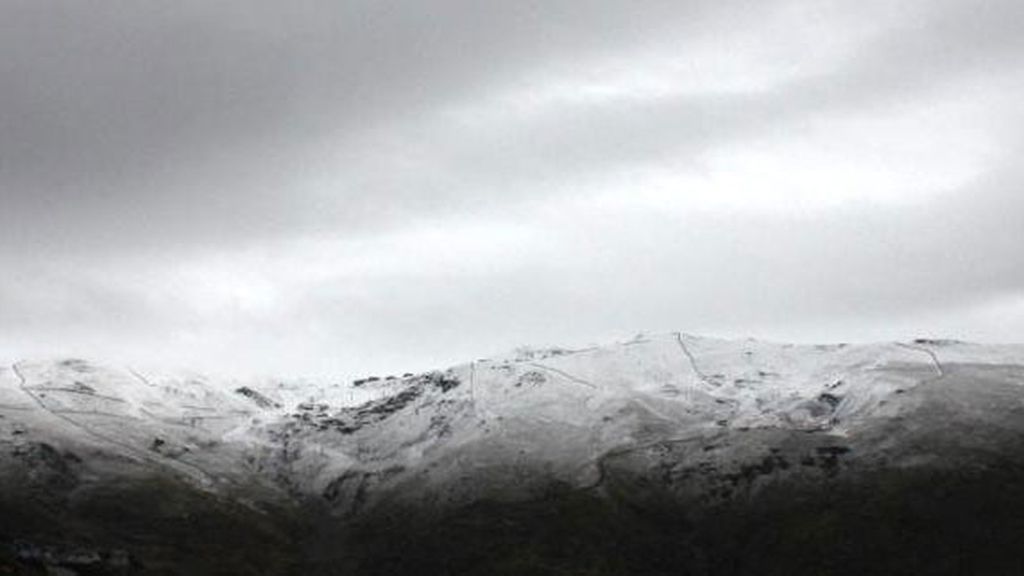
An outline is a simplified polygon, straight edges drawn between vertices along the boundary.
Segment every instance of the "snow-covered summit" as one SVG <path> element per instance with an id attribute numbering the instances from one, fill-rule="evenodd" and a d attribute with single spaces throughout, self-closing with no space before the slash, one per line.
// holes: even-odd
<path id="1" fill-rule="evenodd" d="M 173 522 L 187 522 L 195 506 L 220 519 L 233 518 L 262 535 L 288 527 L 300 510 L 343 523 L 387 517 L 387 510 L 458 511 L 486 502 L 530 503 L 550 498 L 552 490 L 601 499 L 666 499 L 699 510 L 746 501 L 777 486 L 814 487 L 909 471 L 973 470 L 974 476 L 1024 464 L 1024 396 L 1024 346 L 997 346 L 933 340 L 867 345 L 790 345 L 749 340 L 727 341 L 675 333 L 640 337 L 619 344 L 575 350 L 559 348 L 528 349 L 431 372 L 328 385 L 297 381 L 216 381 L 193 375 L 158 374 L 76 360 L 16 363 L 0 369 L 0 506 L 11 522 L 0 522 L 0 533 L 53 540 L 71 524 L 93 534 L 95 501 L 109 508 L 126 493 L 162 504 L 120 513 L 166 524 L 166 502 L 191 502 Z M 51 557 L 50 548 L 35 548 L 25 553 Z"/>
<path id="2" fill-rule="evenodd" d="M 870 345 L 800 345 L 708 339 L 678 333 L 637 338 L 621 344 L 577 350 L 524 348 L 500 358 L 480 360 L 433 373 L 357 381 L 347 386 L 267 381 L 244 383 L 213 382 L 198 376 L 163 376 L 101 366 L 80 360 L 17 363 L 0 371 L 0 442 L 22 445 L 32 439 L 136 463 L 143 468 L 183 476 L 210 490 L 255 483 L 297 494 L 326 496 L 351 509 L 352 491 L 364 493 L 369 483 L 397 489 L 407 484 L 471 498 L 478 489 L 516 489 L 516 474 L 544 470 L 543 477 L 577 485 L 592 483 L 600 474 L 600 457 L 632 447 L 689 439 L 699 443 L 734 431 L 787 430 L 844 438 L 912 409 L 910 392 L 946 378 L 959 367 L 1024 366 L 1024 347 L 979 345 L 935 340 Z M 1015 370 L 1006 382 L 1024 386 Z"/>

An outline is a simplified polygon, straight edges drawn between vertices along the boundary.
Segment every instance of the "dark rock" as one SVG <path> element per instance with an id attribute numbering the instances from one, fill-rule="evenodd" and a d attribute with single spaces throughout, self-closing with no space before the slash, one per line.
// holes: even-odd
<path id="1" fill-rule="evenodd" d="M 235 392 L 251 400 L 260 407 L 266 409 L 277 408 L 281 408 L 281 405 L 266 396 L 251 388 L 246 386 L 243 386 L 236 389 Z"/>

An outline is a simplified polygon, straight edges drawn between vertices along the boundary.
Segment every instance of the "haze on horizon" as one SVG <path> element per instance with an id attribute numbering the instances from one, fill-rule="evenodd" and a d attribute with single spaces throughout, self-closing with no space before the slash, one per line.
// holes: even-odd
<path id="1" fill-rule="evenodd" d="M 1024 341 L 1024 99 L 1024 3 L 1015 0 L 795 1 L 548 0 L 543 2 L 257 0 L 253 1 L 101 2 L 15 0 L 0 4 L 0 360 L 68 355 L 225 373 L 353 376 L 439 367 L 527 345 L 582 345 L 662 331 L 808 342 L 890 340 L 928 336 L 987 341 Z"/>

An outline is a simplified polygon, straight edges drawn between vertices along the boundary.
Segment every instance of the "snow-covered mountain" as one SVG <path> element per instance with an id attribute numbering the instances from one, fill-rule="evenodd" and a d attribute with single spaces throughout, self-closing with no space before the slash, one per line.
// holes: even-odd
<path id="1" fill-rule="evenodd" d="M 911 493 L 934 505 L 932 493 L 921 497 L 920 482 L 941 478 L 955 514 L 965 513 L 957 490 L 997 483 L 1002 495 L 987 495 L 978 506 L 1022 503 L 1024 461 L 1024 346 L 995 346 L 928 340 L 894 344 L 812 346 L 709 339 L 672 333 L 586 350 L 529 349 L 436 372 L 332 385 L 272 382 L 215 382 L 199 377 L 142 373 L 76 360 L 16 363 L 0 371 L 0 539 L 7 549 L 0 566 L 92 573 L 487 573 L 643 573 L 773 573 L 769 565 L 721 543 L 700 540 L 722 530 L 722 540 L 770 548 L 755 529 L 770 510 L 801 521 L 796 533 L 816 545 L 843 537 L 829 513 L 864 497 L 864 491 L 891 490 L 897 517 L 918 518 L 900 506 Z M 549 539 L 577 546 L 576 502 L 586 502 L 585 532 L 599 526 L 659 527 L 666 519 L 638 511 L 672 511 L 670 527 L 658 532 L 688 539 L 686 557 L 665 556 L 664 566 L 628 546 L 620 553 L 582 555 L 626 563 L 583 569 L 560 553 L 538 552 L 532 536 L 561 525 Z M 864 506 L 859 521 L 843 516 L 847 527 L 874 520 L 898 543 L 909 537 L 887 523 L 890 499 Z M 941 573 L 972 555 L 947 551 L 916 560 L 915 568 Z M 441 533 L 483 542 L 491 552 L 451 551 L 436 541 Z M 849 573 L 869 565 L 819 559 L 811 573 Z M 716 560 L 725 550 L 734 558 L 728 571 Z M 785 572 L 782 552 L 766 552 Z M 820 520 L 808 535 L 803 516 Z M 637 546 L 652 546 L 659 538 L 644 537 Z M 949 538 L 966 543 L 977 533 Z M 734 517 L 758 519 L 736 525 Z M 558 509 L 557 521 L 544 515 Z"/>

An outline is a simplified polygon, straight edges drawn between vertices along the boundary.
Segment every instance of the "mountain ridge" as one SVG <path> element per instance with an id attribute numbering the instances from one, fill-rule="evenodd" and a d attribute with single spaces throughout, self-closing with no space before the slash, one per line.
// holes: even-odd
<path id="1" fill-rule="evenodd" d="M 176 574 L 175 552 L 158 529 L 147 546 L 127 544 L 115 528 L 96 519 L 98 501 L 109 503 L 119 489 L 145 501 L 168 492 L 184 509 L 167 524 L 207 513 L 212 524 L 239 522 L 243 541 L 270 541 L 281 572 L 313 570 L 303 559 L 328 555 L 321 572 L 385 573 L 380 560 L 397 552 L 381 542 L 355 546 L 385 524 L 389 533 L 419 530 L 417 542 L 430 542 L 436 527 L 490 505 L 529 525 L 519 514 L 542 501 L 600 511 L 598 524 L 634 508 L 653 516 L 629 517 L 643 531 L 658 509 L 677 510 L 686 523 L 709 523 L 707 511 L 757 509 L 782 492 L 828 499 L 831 490 L 859 493 L 878 478 L 919 483 L 934 475 L 1014 478 L 1024 461 L 1024 346 L 982 345 L 943 340 L 861 345 L 803 345 L 709 339 L 674 332 L 584 350 L 526 349 L 441 370 L 329 387 L 266 382 L 220 384 L 198 377 L 163 376 L 76 361 L 20 362 L 0 371 L 0 510 L 9 518 L 52 517 L 35 528 L 0 521 L 0 541 L 41 543 L 12 552 L 11 565 L 29 564 L 47 546 L 113 541 L 118 558 L 140 558 L 138 565 L 102 569 Z M 329 537 L 350 545 L 339 560 L 292 533 L 294 527 L 315 542 Z M 452 551 L 408 544 L 428 565 Z M 128 518 L 147 518 L 145 509 L 117 512 Z M 212 568 L 198 561 L 190 570 L 204 573 Z M 392 573 L 419 570 L 403 564 Z"/>

